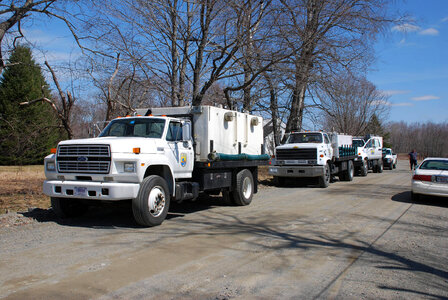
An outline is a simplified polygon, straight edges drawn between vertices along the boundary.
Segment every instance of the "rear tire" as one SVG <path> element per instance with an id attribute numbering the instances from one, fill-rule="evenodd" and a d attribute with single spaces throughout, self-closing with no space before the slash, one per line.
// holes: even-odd
<path id="1" fill-rule="evenodd" d="M 328 163 L 325 166 L 324 173 L 323 175 L 319 177 L 319 187 L 323 188 L 327 188 L 329 186 L 331 177 L 330 171 L 330 167 Z"/>
<path id="2" fill-rule="evenodd" d="M 166 217 L 169 209 L 170 201 L 170 193 L 166 181 L 161 177 L 156 175 L 152 175 L 145 178 L 141 184 L 137 198 L 132 200 L 132 209 L 135 220 L 139 225 L 150 227 L 160 225 Z"/>
<path id="3" fill-rule="evenodd" d="M 341 180 L 346 181 L 352 181 L 354 176 L 354 168 L 353 161 L 349 160 L 347 163 L 347 171 L 346 169 L 343 173 L 343 178 L 341 178 Z"/>
<path id="4" fill-rule="evenodd" d="M 60 218 L 66 218 L 82 216 L 86 213 L 88 209 L 88 205 L 77 199 L 71 199 L 51 197 L 51 206 L 56 215 Z"/>
<path id="5" fill-rule="evenodd" d="M 368 164 L 367 160 L 363 160 L 363 163 L 360 169 L 360 175 L 363 176 L 367 176 L 368 172 Z"/>
<path id="6" fill-rule="evenodd" d="M 247 169 L 243 169 L 237 173 L 236 178 L 236 188 L 233 192 L 233 196 L 235 204 L 241 206 L 245 206 L 250 204 L 252 200 L 254 192 L 255 185 L 254 184 L 254 180 L 251 172 Z"/>

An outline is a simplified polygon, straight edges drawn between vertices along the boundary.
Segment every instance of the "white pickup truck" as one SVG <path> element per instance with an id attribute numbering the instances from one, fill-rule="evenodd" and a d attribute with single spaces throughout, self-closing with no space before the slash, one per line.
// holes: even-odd
<path id="1" fill-rule="evenodd" d="M 397 154 L 393 152 L 391 148 L 383 148 L 383 159 L 382 157 L 383 162 L 383 166 L 388 168 L 391 170 L 396 168 L 397 160 Z"/>
<path id="2" fill-rule="evenodd" d="M 362 176 L 367 176 L 369 170 L 373 170 L 374 173 L 382 173 L 383 171 L 382 149 L 383 141 L 382 137 L 378 136 L 368 135 L 364 137 L 357 137 L 353 139 L 353 143 L 357 150 L 358 157 L 355 161 L 355 168 L 358 173 Z"/>
<path id="3" fill-rule="evenodd" d="M 45 157 L 45 172 L 47 179 L 43 185 L 44 193 L 49 196 L 55 213 L 61 217 L 70 217 L 83 214 L 92 201 L 110 201 L 131 200 L 133 213 L 136 222 L 144 226 L 154 226 L 162 223 L 168 212 L 170 201 L 180 202 L 184 200 L 195 199 L 200 192 L 215 193 L 222 192 L 223 196 L 238 205 L 248 205 L 257 191 L 257 169 L 259 165 L 268 163 L 269 156 L 264 153 L 262 121 L 261 117 L 209 106 L 143 109 L 138 111 L 141 115 L 118 118 L 110 122 L 97 138 L 61 141 L 51 155 Z"/>
<path id="4" fill-rule="evenodd" d="M 286 177 L 293 178 L 315 177 L 319 179 L 319 186 L 323 188 L 328 187 L 332 175 L 338 176 L 340 180 L 349 181 L 353 181 L 354 171 L 354 159 L 357 158 L 356 150 L 352 145 L 352 136 L 334 133 L 330 133 L 318 131 L 310 132 L 294 132 L 290 134 L 284 145 L 276 147 L 275 152 L 275 159 L 269 169 L 269 174 L 273 176 L 278 185 L 283 185 Z"/>

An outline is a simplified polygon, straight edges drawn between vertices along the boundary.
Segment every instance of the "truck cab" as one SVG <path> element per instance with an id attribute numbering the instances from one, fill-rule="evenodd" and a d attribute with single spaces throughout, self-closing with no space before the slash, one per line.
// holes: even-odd
<path id="1" fill-rule="evenodd" d="M 355 160 L 355 169 L 359 172 L 361 176 L 366 176 L 369 170 L 373 170 L 374 173 L 380 173 L 383 171 L 382 152 L 382 137 L 370 135 L 365 136 L 367 137 L 357 137 L 353 139 L 353 143 L 357 148 L 358 159 Z"/>
<path id="2" fill-rule="evenodd" d="M 397 160 L 397 154 L 393 152 L 391 148 L 383 148 L 383 166 L 388 168 L 391 170 L 396 168 Z"/>
<path id="3" fill-rule="evenodd" d="M 348 151 L 352 143 L 351 136 L 342 135 L 334 133 L 330 133 L 319 131 L 311 131 L 309 132 L 292 132 L 287 139 L 284 145 L 276 147 L 275 152 L 275 159 L 272 166 L 269 169 L 269 174 L 274 176 L 274 180 L 280 185 L 282 185 L 286 177 L 318 177 L 320 187 L 327 187 L 330 181 L 331 175 L 337 175 L 344 180 L 352 180 L 353 176 L 353 162 L 354 150 Z"/>

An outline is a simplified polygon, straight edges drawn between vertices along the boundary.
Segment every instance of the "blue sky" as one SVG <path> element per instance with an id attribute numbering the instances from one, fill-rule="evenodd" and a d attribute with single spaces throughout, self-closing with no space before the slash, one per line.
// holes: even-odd
<path id="1" fill-rule="evenodd" d="M 366 77 L 380 89 L 389 96 L 390 110 L 388 121 L 423 122 L 448 122 L 448 0 L 401 0 L 403 1 L 392 1 L 399 11 L 408 15 L 410 21 L 400 26 L 392 26 L 388 32 L 379 38 L 375 46 L 377 60 Z M 82 54 L 74 42 L 64 23 L 58 20 L 41 22 L 37 19 L 26 27 L 25 36 L 38 48 L 34 52 L 37 61 L 43 63 L 45 57 L 53 67 L 62 62 L 73 61 Z"/>
<path id="2" fill-rule="evenodd" d="M 375 47 L 377 60 L 367 78 L 388 95 L 391 109 L 388 121 L 423 122 L 448 122 L 448 0 L 407 0 L 409 1 L 396 3 L 401 12 L 407 12 L 412 21 L 399 26 L 392 27 L 389 33 L 379 39 Z"/>

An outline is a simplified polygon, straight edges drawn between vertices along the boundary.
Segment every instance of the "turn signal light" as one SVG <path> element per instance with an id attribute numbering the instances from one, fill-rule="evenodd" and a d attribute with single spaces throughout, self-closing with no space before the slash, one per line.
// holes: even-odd
<path id="1" fill-rule="evenodd" d="M 320 154 L 320 157 L 323 158 L 325 156 L 322 154 Z"/>
<path id="2" fill-rule="evenodd" d="M 413 178 L 413 180 L 427 181 L 430 182 L 432 181 L 432 176 L 430 175 L 414 175 Z"/>
<path id="3" fill-rule="evenodd" d="M 57 152 L 57 148 L 51 148 L 51 154 L 56 154 Z"/>
<path id="4" fill-rule="evenodd" d="M 140 148 L 133 148 L 133 153 L 138 154 L 140 154 Z"/>

